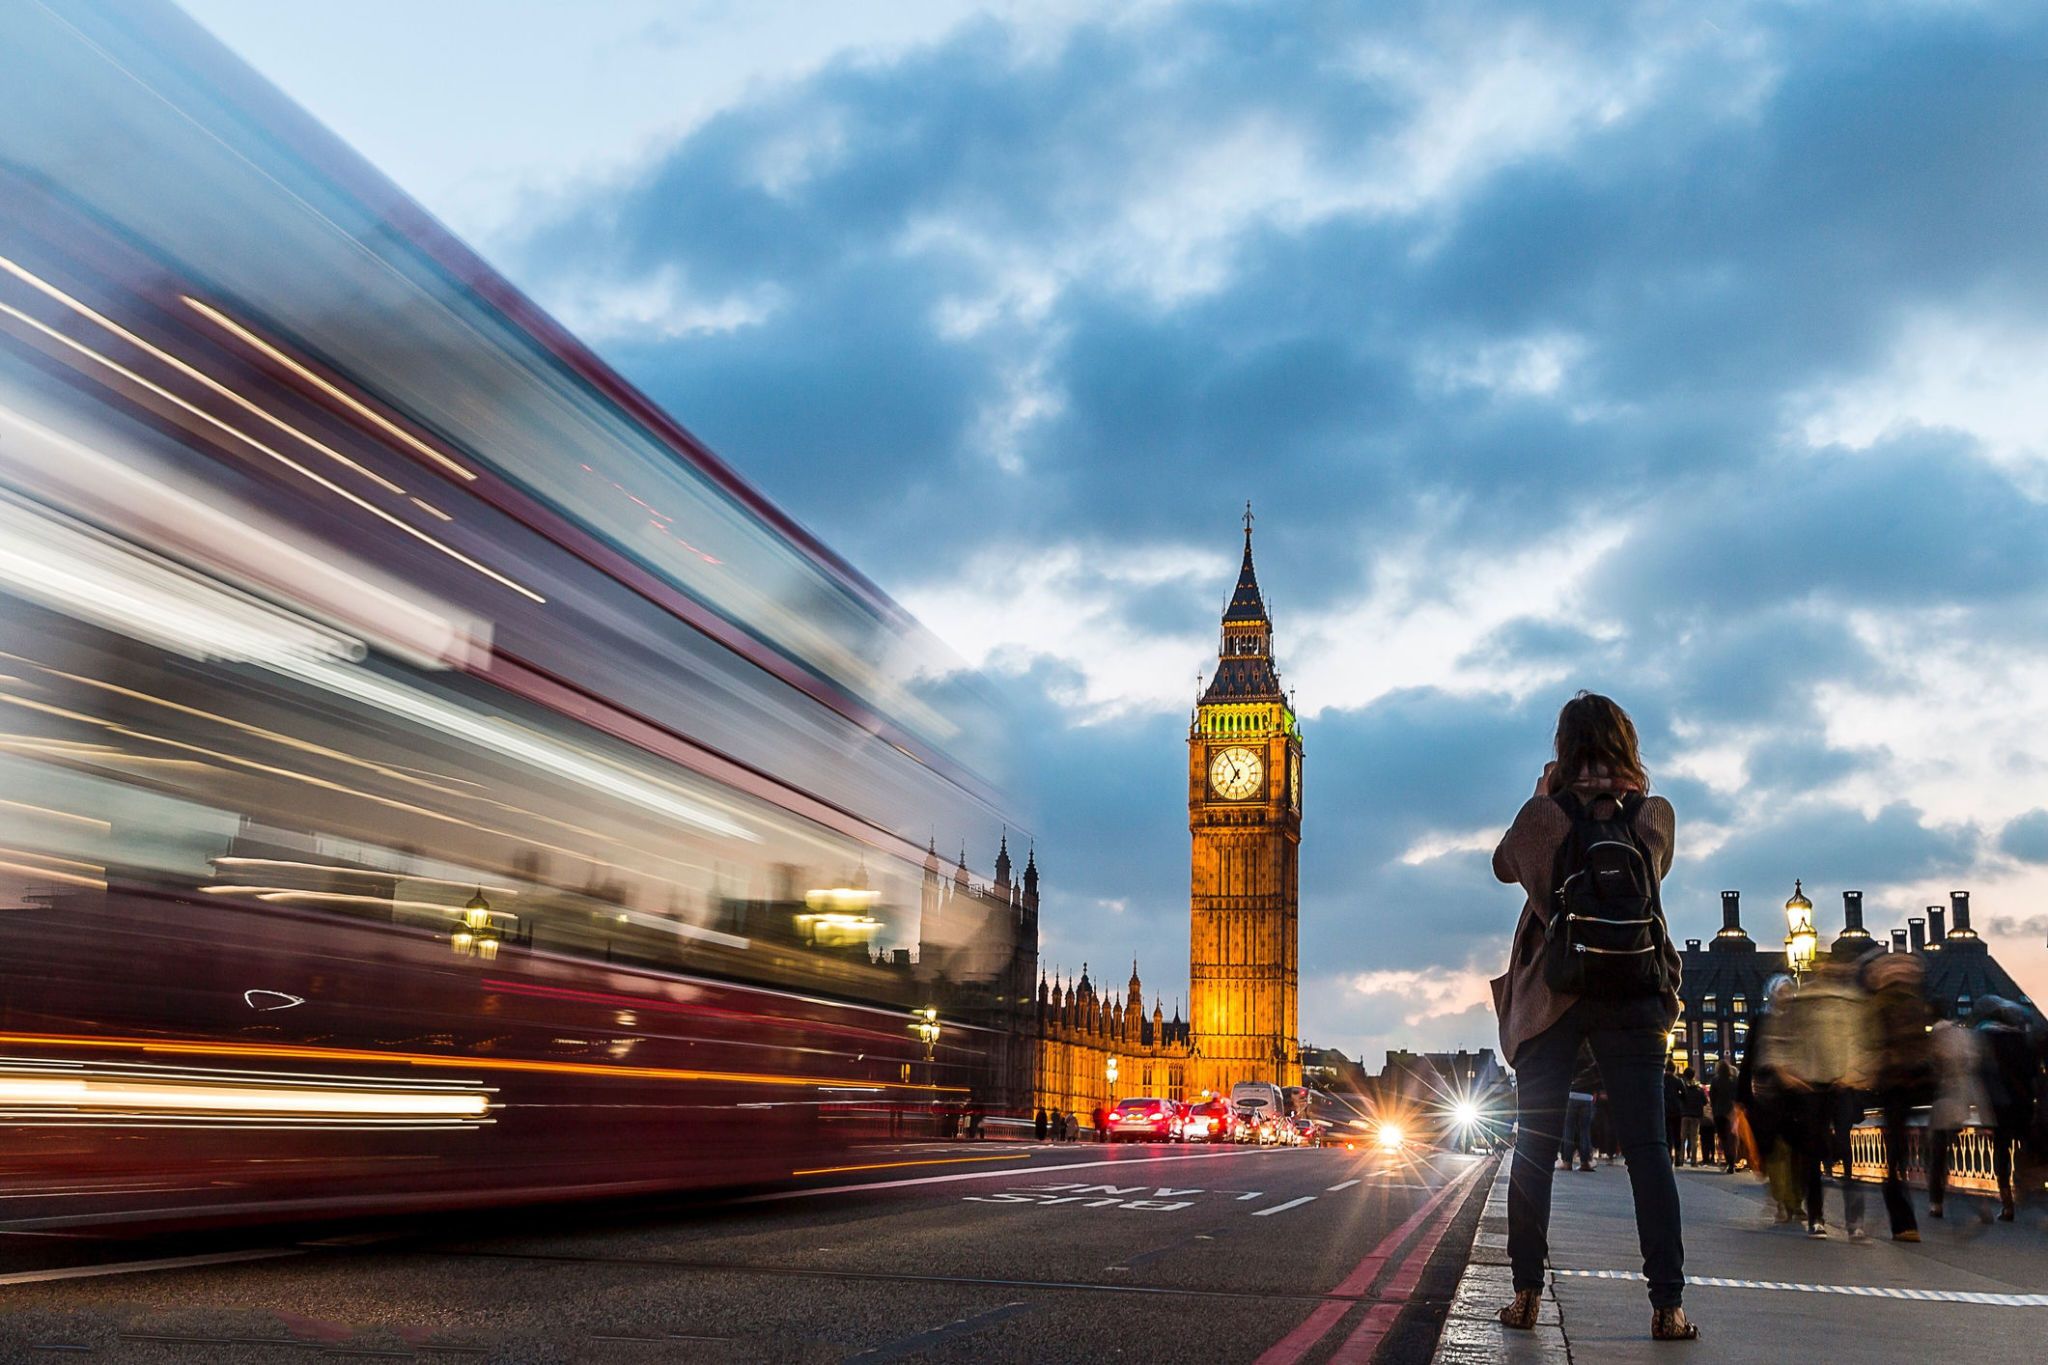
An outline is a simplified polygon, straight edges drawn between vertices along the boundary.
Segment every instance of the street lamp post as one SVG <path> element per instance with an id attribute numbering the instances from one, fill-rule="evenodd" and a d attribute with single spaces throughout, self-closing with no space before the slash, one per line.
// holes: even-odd
<path id="1" fill-rule="evenodd" d="M 914 1012 L 915 1029 L 924 1047 L 928 1089 L 930 1097 L 930 1108 L 935 1115 L 937 1109 L 935 1063 L 935 1050 L 942 1030 L 935 1007 L 927 1006 Z"/>
<path id="2" fill-rule="evenodd" d="M 1812 902 L 1804 896 L 1802 882 L 1796 879 L 1794 895 L 1784 904 L 1789 931 L 1785 941 L 1787 966 L 1796 981 L 1802 980 L 1804 974 L 1812 969 L 1817 957 L 1817 934 L 1814 927 Z"/>
<path id="3" fill-rule="evenodd" d="M 1100 1112 L 1114 1111 L 1117 1104 L 1116 1090 L 1120 1067 L 1118 1057 L 1112 1054 L 1107 1057 L 1105 1064 L 1105 1071 L 1107 1094 Z M 1106 1131 L 1097 1133 L 1097 1141 L 1106 1142 L 1109 1136 Z"/>

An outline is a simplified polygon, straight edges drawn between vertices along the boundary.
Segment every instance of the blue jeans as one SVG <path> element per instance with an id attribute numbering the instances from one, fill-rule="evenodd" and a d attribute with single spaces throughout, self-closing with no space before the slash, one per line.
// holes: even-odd
<path id="1" fill-rule="evenodd" d="M 1607 1089 L 1617 1141 L 1627 1163 L 1650 1302 L 1656 1308 L 1681 1306 L 1684 1281 L 1680 1204 L 1663 1122 L 1663 1074 L 1667 1023 L 1661 1000 L 1620 1002 L 1580 1000 L 1555 1025 L 1524 1045 L 1516 1060 L 1518 1123 L 1508 1202 L 1508 1245 L 1515 1289 L 1541 1289 L 1549 1251 L 1548 1226 L 1554 1173 L 1562 1136 L 1565 1105 L 1582 1041 L 1589 1041 Z"/>

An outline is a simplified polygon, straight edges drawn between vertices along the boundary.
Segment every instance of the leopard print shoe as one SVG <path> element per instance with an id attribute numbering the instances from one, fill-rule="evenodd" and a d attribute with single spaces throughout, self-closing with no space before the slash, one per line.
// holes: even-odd
<path id="1" fill-rule="evenodd" d="M 1540 1310 L 1541 1295 L 1539 1290 L 1526 1289 L 1517 1291 L 1512 1303 L 1498 1310 L 1498 1319 L 1506 1327 L 1517 1330 L 1533 1330 L 1537 1322 Z"/>
<path id="2" fill-rule="evenodd" d="M 1651 1332 L 1652 1339 L 1661 1341 L 1696 1340 L 1700 1335 L 1699 1327 L 1688 1320 L 1682 1307 L 1653 1309 Z"/>

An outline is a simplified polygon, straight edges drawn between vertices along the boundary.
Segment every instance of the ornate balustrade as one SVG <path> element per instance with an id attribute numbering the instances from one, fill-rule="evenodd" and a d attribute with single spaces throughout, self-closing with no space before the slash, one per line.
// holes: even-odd
<path id="1" fill-rule="evenodd" d="M 1997 1186 L 1993 1170 L 1994 1134 L 1989 1128 L 1967 1127 L 1958 1132 L 1950 1146 L 1948 1187 L 1953 1191 L 1997 1195 Z M 1869 1115 L 1853 1129 L 1851 1136 L 1851 1170 L 1856 1179 L 1874 1182 L 1883 1180 L 1885 1172 L 1885 1154 L 1882 1122 L 1876 1115 Z M 1925 1187 L 1930 1143 L 1925 1112 L 1916 1114 L 1909 1122 L 1906 1177 L 1911 1183 Z"/>

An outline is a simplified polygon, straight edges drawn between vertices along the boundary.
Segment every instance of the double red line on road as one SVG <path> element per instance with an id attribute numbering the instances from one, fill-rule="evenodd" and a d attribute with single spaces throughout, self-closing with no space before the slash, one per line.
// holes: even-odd
<path id="1" fill-rule="evenodd" d="M 1487 1162 L 1475 1162 L 1450 1180 L 1395 1229 L 1384 1237 L 1295 1329 L 1257 1358 L 1255 1365 L 1294 1365 L 1316 1347 L 1369 1292 L 1401 1245 L 1438 1212 L 1443 1209 L 1398 1265 L 1360 1324 L 1329 1358 L 1330 1365 L 1365 1365 L 1393 1325 L 1458 1210 L 1450 1200 Z"/>

